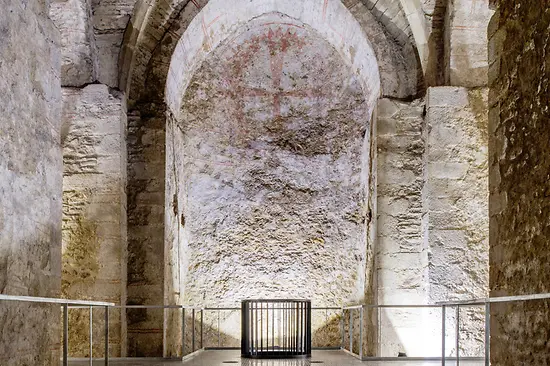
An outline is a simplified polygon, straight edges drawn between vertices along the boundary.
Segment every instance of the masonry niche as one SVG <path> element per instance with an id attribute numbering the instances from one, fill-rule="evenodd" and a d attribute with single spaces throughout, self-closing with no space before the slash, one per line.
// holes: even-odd
<path id="1" fill-rule="evenodd" d="M 280 14 L 267 14 L 240 29 L 212 52 L 194 74 L 184 95 L 180 118 L 169 118 L 167 129 L 167 192 L 168 240 L 173 240 L 172 254 L 180 260 L 172 272 L 173 281 L 179 288 L 183 303 L 222 306 L 236 306 L 246 298 L 310 298 L 316 306 L 333 306 L 360 300 L 364 297 L 368 246 L 370 148 L 371 136 L 369 109 L 358 77 L 333 47 L 312 29 Z M 240 327 L 227 326 L 227 330 L 238 340 Z"/>

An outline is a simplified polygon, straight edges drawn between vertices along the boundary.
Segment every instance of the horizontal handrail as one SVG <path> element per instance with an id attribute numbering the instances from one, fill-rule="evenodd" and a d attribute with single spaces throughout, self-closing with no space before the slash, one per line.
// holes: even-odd
<path id="1" fill-rule="evenodd" d="M 485 355 L 486 365 L 489 355 L 489 343 L 490 329 L 489 324 L 490 304 L 497 303 L 510 303 L 524 301 L 550 300 L 550 293 L 494 297 L 440 302 L 433 304 L 361 304 L 338 307 L 312 307 L 311 310 L 324 311 L 332 310 L 342 311 L 341 315 L 342 343 L 340 349 L 350 353 L 363 360 L 362 347 L 355 353 L 353 347 L 353 336 L 354 338 L 352 315 L 353 311 L 360 311 L 359 343 L 363 345 L 363 315 L 365 309 L 380 308 L 390 309 L 395 308 L 406 309 L 416 308 L 435 309 L 439 308 L 442 312 L 442 354 L 441 358 L 443 365 L 448 358 L 445 354 L 445 344 L 446 310 L 456 308 L 456 314 L 457 320 L 460 313 L 460 308 L 470 306 L 485 306 L 485 322 L 486 326 L 485 337 L 485 344 L 486 350 Z M 200 322 L 200 349 L 195 348 L 195 327 L 191 327 L 192 339 L 192 353 L 203 348 L 203 316 L 205 311 L 241 311 L 241 307 L 214 307 L 175 305 L 117 305 L 109 302 L 26 296 L 4 295 L 0 293 L 0 301 L 13 301 L 48 304 L 56 304 L 63 307 L 63 364 L 67 366 L 68 354 L 68 309 L 79 308 L 90 310 L 90 345 L 92 338 L 92 307 L 105 307 L 105 364 L 108 365 L 109 309 L 163 309 L 165 317 L 168 309 L 182 309 L 182 320 L 188 310 L 192 312 L 191 316 L 195 320 L 195 313 L 201 317 L 196 319 Z M 344 326 L 344 311 L 350 311 L 349 318 L 350 323 L 349 336 L 349 351 L 344 348 L 345 339 Z M 459 322 L 456 321 L 456 349 L 459 350 Z M 182 321 L 181 335 L 185 336 L 185 321 Z M 163 324 L 163 343 L 166 342 L 166 330 Z M 182 342 L 182 355 L 185 354 L 185 344 Z M 164 345 L 163 355 L 166 355 L 166 345 Z M 457 362 L 461 357 L 457 354 Z"/>
<path id="2" fill-rule="evenodd" d="M 359 305 L 347 306 L 340 308 L 343 310 L 354 310 L 364 308 L 440 308 L 444 305 L 440 304 L 401 304 L 389 305 L 391 304 L 384 305 L 362 304 L 364 305 Z"/>
<path id="3" fill-rule="evenodd" d="M 80 300 L 63 299 L 57 298 L 34 297 L 28 296 L 20 296 L 6 295 L 0 294 L 0 300 L 11 301 L 29 302 L 38 303 L 52 304 L 67 305 L 84 306 L 89 307 L 89 306 L 114 307 L 115 305 L 114 303 Z"/>
<path id="4" fill-rule="evenodd" d="M 196 310 L 200 311 L 206 309 L 199 307 L 188 306 L 178 305 L 116 305 L 115 308 L 137 309 L 177 309 Z"/>
<path id="5" fill-rule="evenodd" d="M 480 299 L 461 300 L 445 302 L 440 302 L 436 304 L 441 305 L 450 306 L 457 305 L 483 305 L 489 303 L 500 303 L 509 302 L 528 301 L 550 299 L 550 293 L 545 293 L 541 294 L 536 294 L 524 295 L 512 296 L 492 297 Z"/>

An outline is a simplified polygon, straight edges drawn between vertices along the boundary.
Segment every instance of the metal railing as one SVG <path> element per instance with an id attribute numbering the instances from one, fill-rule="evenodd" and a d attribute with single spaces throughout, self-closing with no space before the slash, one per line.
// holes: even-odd
<path id="1" fill-rule="evenodd" d="M 168 333 L 167 320 L 167 310 L 181 310 L 181 327 L 179 331 L 181 335 L 181 359 L 188 355 L 204 348 L 203 345 L 203 328 L 204 310 L 203 308 L 179 305 L 117 305 L 112 307 L 125 311 L 129 309 L 158 309 L 163 311 L 162 324 L 162 344 L 163 348 L 162 353 L 162 358 L 168 359 L 168 346 L 167 337 Z M 190 314 L 191 320 L 191 350 L 186 355 L 186 316 Z M 198 332 L 200 336 L 200 347 L 197 347 L 196 336 L 197 331 L 195 324 L 199 318 L 200 320 L 200 327 Z"/>
<path id="2" fill-rule="evenodd" d="M 490 366 L 490 339 L 491 335 L 490 318 L 491 304 L 498 303 L 506 303 L 543 300 L 550 300 L 550 294 L 538 294 L 532 295 L 497 297 L 493 298 L 443 302 L 432 305 L 359 305 L 342 307 L 342 318 L 341 322 L 342 336 L 342 350 L 363 361 L 394 361 L 398 360 L 409 361 L 415 360 L 422 361 L 440 361 L 443 366 L 448 361 L 453 361 L 453 365 L 459 365 L 461 360 L 478 360 L 484 362 L 485 366 Z M 365 324 L 364 317 L 366 309 L 375 309 L 379 312 L 383 309 L 441 309 L 441 357 L 382 357 L 364 356 L 364 340 Z M 461 356 L 460 338 L 461 330 L 460 322 L 461 316 L 461 310 L 468 307 L 479 307 L 483 309 L 484 315 L 483 325 L 484 329 L 484 351 L 482 356 Z M 447 315 L 452 315 L 454 310 L 455 336 L 456 357 L 447 356 L 446 350 L 447 342 Z M 358 340 L 354 328 L 356 314 L 359 314 L 358 330 Z M 345 313 L 349 312 L 349 319 Z M 347 320 L 347 334 L 345 324 Z"/>
<path id="3" fill-rule="evenodd" d="M 454 357 L 447 356 L 446 351 L 447 317 L 450 304 L 421 305 L 413 304 L 409 305 L 402 304 L 398 305 L 361 305 L 342 307 L 343 316 L 341 325 L 343 334 L 342 341 L 342 350 L 347 353 L 363 361 L 436 361 L 441 360 L 444 366 L 446 360 L 459 360 L 459 338 L 458 334 L 459 326 L 459 307 L 455 305 L 457 317 L 455 318 L 456 328 L 456 351 L 457 355 Z M 394 309 L 409 310 L 414 309 L 435 310 L 439 309 L 441 313 L 441 356 L 437 357 L 425 355 L 421 356 L 409 356 L 405 355 L 399 356 L 365 356 L 364 333 L 366 329 L 365 324 L 365 312 L 369 310 L 375 310 L 380 320 L 381 309 Z M 378 320 L 376 335 L 380 338 L 382 321 Z M 359 332 L 359 338 L 357 343 L 355 328 L 354 330 L 355 323 L 358 323 Z M 482 360 L 484 357 L 465 357 L 469 360 Z M 354 314 L 359 313 L 358 322 L 354 321 Z M 348 339 L 346 339 L 346 332 L 345 321 L 348 321 L 347 334 Z M 375 343 L 379 345 L 382 342 L 378 338 Z M 418 326 L 422 325 L 422 321 L 417 321 Z M 349 311 L 349 320 L 345 313 Z M 432 332 L 437 329 L 431 329 Z"/>
<path id="4" fill-rule="evenodd" d="M 69 328 L 69 319 L 68 314 L 69 308 L 76 307 L 85 307 L 90 309 L 90 350 L 92 347 L 92 310 L 96 307 L 102 307 L 105 311 L 105 325 L 104 329 L 105 333 L 105 354 L 104 358 L 106 366 L 109 365 L 109 309 L 115 305 L 112 303 L 92 301 L 62 299 L 54 298 L 47 298 L 23 296 L 18 296 L 4 295 L 0 294 L 0 301 L 8 301 L 29 303 L 52 304 L 61 305 L 63 310 L 63 348 L 63 354 L 62 358 L 64 366 L 68 366 Z M 90 351 L 90 366 L 93 361 L 92 354 Z"/>
<path id="5" fill-rule="evenodd" d="M 490 318 L 491 304 L 500 303 L 511 303 L 544 300 L 550 300 L 550 293 L 545 293 L 543 294 L 538 294 L 514 296 L 495 297 L 491 298 L 444 302 L 440 303 L 440 305 L 448 307 L 456 307 L 458 317 L 460 313 L 460 308 L 467 306 L 483 306 L 485 309 L 485 345 L 484 362 L 485 366 L 490 366 L 490 341 L 491 335 Z M 456 365 L 458 366 L 460 361 L 460 356 L 458 351 L 457 356 Z M 460 332 L 458 320 L 456 330 L 458 336 Z M 456 344 L 458 350 L 459 348 L 459 340 L 457 335 L 457 342 Z M 443 360 L 443 365 L 445 364 Z"/>
<path id="6" fill-rule="evenodd" d="M 545 294 L 499 297 L 493 298 L 443 302 L 432 305 L 361 305 L 341 307 L 312 307 L 312 313 L 316 311 L 325 317 L 325 324 L 329 319 L 329 311 L 337 312 L 333 318 L 339 320 L 341 337 L 339 346 L 318 348 L 312 349 L 340 349 L 363 361 L 375 360 L 382 361 L 409 360 L 440 360 L 443 366 L 446 361 L 453 360 L 457 366 L 461 360 L 482 360 L 486 366 L 490 366 L 490 318 L 491 304 L 498 303 L 510 303 L 541 300 L 550 300 L 550 294 Z M 222 312 L 230 312 L 237 313 L 236 317 L 240 318 L 240 308 L 192 307 L 177 305 L 129 305 L 117 306 L 112 303 L 92 301 L 5 295 L 0 295 L 0 301 L 61 305 L 62 309 L 63 319 L 62 325 L 63 329 L 63 365 L 67 366 L 69 361 L 69 309 L 77 308 L 90 310 L 89 321 L 90 347 L 90 366 L 93 361 L 93 310 L 97 308 L 103 308 L 105 319 L 104 327 L 105 337 L 105 352 L 104 359 L 105 365 L 109 365 L 109 312 L 111 308 L 124 310 L 129 309 L 163 309 L 163 358 L 167 356 L 167 341 L 166 312 L 171 309 L 181 309 L 181 329 L 176 331 L 181 332 L 181 354 L 182 358 L 204 349 L 238 349 L 237 345 L 229 346 L 222 344 L 221 339 L 222 334 L 221 317 Z M 365 316 L 368 311 L 376 310 L 380 313 L 381 309 L 441 309 L 441 357 L 379 357 L 365 356 L 365 331 L 370 329 L 365 328 Z M 484 311 L 483 323 L 485 329 L 484 340 L 484 353 L 482 357 L 464 357 L 460 356 L 461 310 L 470 307 L 481 307 Z M 217 346 L 212 347 L 205 344 L 205 315 L 210 312 L 217 313 L 217 325 L 211 328 L 217 332 Z M 452 315 L 454 311 L 456 357 L 450 357 L 446 355 L 447 340 L 446 335 L 448 325 L 447 315 Z M 191 322 L 191 330 L 185 323 L 188 316 Z M 188 336 L 191 337 L 190 346 L 186 348 Z"/>

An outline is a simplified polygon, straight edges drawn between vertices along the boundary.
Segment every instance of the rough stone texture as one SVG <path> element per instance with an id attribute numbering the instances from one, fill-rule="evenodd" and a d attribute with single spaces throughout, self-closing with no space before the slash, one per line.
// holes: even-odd
<path id="1" fill-rule="evenodd" d="M 81 89 L 63 88 L 63 144 L 64 166 L 63 191 L 63 250 L 62 293 L 65 298 L 86 299 L 126 304 L 126 230 L 126 113 L 122 95 L 104 85 L 96 84 Z M 70 352 L 73 357 L 89 357 L 88 334 L 88 311 L 72 310 L 70 316 Z M 112 356 L 119 356 L 124 353 L 126 334 L 125 316 L 121 317 L 120 311 L 112 310 L 111 315 L 110 351 Z M 103 317 L 96 317 L 94 340 L 95 349 L 94 356 L 99 357 L 103 354 Z"/>
<path id="2" fill-rule="evenodd" d="M 350 8 L 351 13 L 357 20 L 371 43 L 377 59 L 381 78 L 382 94 L 385 97 L 389 97 L 405 99 L 413 97 L 420 93 L 420 88 L 423 83 L 423 75 L 421 67 L 416 58 L 416 52 L 413 45 L 408 38 L 394 40 L 394 37 L 390 31 L 389 25 L 377 22 L 375 16 L 369 11 L 365 7 L 362 3 L 358 2 L 356 5 Z"/>
<path id="3" fill-rule="evenodd" d="M 428 51 L 427 47 L 428 43 L 429 27 L 430 23 L 424 13 L 423 7 L 419 0 L 361 0 L 381 23 L 385 25 L 392 36 L 396 39 L 403 45 L 410 38 L 417 51 L 419 59 L 422 69 L 427 70 Z"/>
<path id="4" fill-rule="evenodd" d="M 488 200 L 487 89 L 468 90 L 464 88 L 446 87 L 437 87 L 428 89 L 426 118 L 428 129 L 426 164 L 427 174 L 426 196 L 428 241 L 430 249 L 429 265 L 430 289 L 431 302 L 485 298 L 488 294 Z M 483 354 L 484 335 L 484 317 L 481 310 L 469 308 L 461 312 L 461 343 L 463 355 L 476 356 Z M 452 345 L 454 318 L 449 324 L 448 336 Z M 456 354 L 456 350 L 452 347 L 451 353 Z"/>
<path id="5" fill-rule="evenodd" d="M 136 304 L 160 305 L 164 298 L 164 211 L 165 189 L 165 119 L 163 113 L 153 102 L 145 105 L 141 105 L 139 110 L 133 111 L 128 116 L 128 183 L 127 187 L 128 201 L 128 276 L 127 303 L 131 305 Z M 127 311 L 128 331 L 128 356 L 162 356 L 162 310 L 140 310 Z"/>
<path id="6" fill-rule="evenodd" d="M 378 226 L 377 267 L 378 301 L 382 304 L 425 304 L 449 300 L 486 297 L 488 284 L 487 145 L 487 90 L 442 87 L 429 89 L 426 105 L 426 122 L 423 117 L 423 104 L 419 101 L 407 103 L 383 99 L 378 104 Z M 395 356 L 401 351 L 410 356 L 439 356 L 441 310 L 413 310 L 385 309 L 378 316 L 380 336 L 377 355 Z M 480 356 L 483 348 L 483 314 L 477 309 L 463 309 L 461 313 L 461 355 Z M 455 313 L 448 314 L 447 355 L 456 355 L 454 337 Z"/>
<path id="7" fill-rule="evenodd" d="M 425 184 L 424 169 L 425 134 L 423 113 L 425 105 L 421 99 L 411 103 L 401 102 L 389 99 L 381 99 L 378 104 L 377 136 L 378 140 L 378 239 L 376 251 L 376 259 L 378 294 L 378 304 L 395 304 L 428 303 L 428 247 L 425 241 L 423 219 L 425 210 L 423 192 Z M 431 344 L 427 341 L 429 334 L 419 335 L 418 323 L 428 322 L 421 312 L 385 309 L 379 314 L 380 340 L 376 356 L 397 356 L 400 351 L 410 356 L 426 356 Z"/>
<path id="8" fill-rule="evenodd" d="M 158 53 L 171 56 L 178 41 L 202 8 L 211 4 L 205 0 L 190 1 L 185 3 L 177 0 L 150 3 L 142 2 L 136 7 L 126 34 L 121 56 L 121 89 L 126 90 L 131 102 L 138 100 L 151 73 L 165 80 L 170 60 L 155 61 L 155 53 L 158 60 Z M 343 1 L 343 6 L 334 1 L 300 3 L 300 7 L 296 7 L 296 2 L 278 2 L 275 7 L 273 2 L 258 0 L 254 3 L 246 2 L 247 8 L 260 9 L 284 12 L 290 8 L 289 16 L 311 20 L 317 18 L 320 28 L 332 34 L 334 42 L 342 42 L 342 38 L 349 37 L 348 41 L 355 39 L 362 31 L 350 30 L 355 21 L 348 18 L 341 23 L 342 17 L 348 12 L 347 7 L 360 20 L 368 9 L 357 0 Z M 220 31 L 220 25 L 251 11 L 237 10 L 234 3 L 224 1 L 210 7 L 215 10 L 196 18 L 204 20 L 207 32 L 211 34 L 216 42 L 232 29 L 231 22 Z M 388 62 L 398 61 L 402 65 L 414 65 L 404 74 L 413 79 L 415 74 L 419 80 L 419 85 L 404 95 L 390 95 L 396 97 L 405 97 L 419 93 L 423 85 L 421 72 L 417 60 L 417 52 L 413 41 L 409 38 L 409 44 L 389 61 L 383 56 Z M 396 39 L 407 40 L 392 33 L 391 20 L 383 24 L 384 32 L 389 34 L 377 34 L 380 24 L 373 18 L 371 22 L 362 22 L 365 33 L 376 34 L 376 38 L 371 44 L 386 40 L 400 44 Z M 198 44 L 198 49 L 202 49 L 203 29 L 200 20 L 195 32 L 189 38 L 190 42 L 183 45 L 185 57 L 176 67 L 176 69 L 186 68 L 195 55 L 188 47 L 191 44 Z M 343 53 L 357 52 L 357 47 L 350 48 L 348 43 L 344 42 Z M 384 87 L 385 93 L 392 93 L 396 85 Z M 355 59 L 360 60 L 364 57 L 356 53 Z M 147 71 L 153 64 L 157 71 Z M 405 86 L 400 86 L 399 91 L 408 90 Z M 163 83 L 160 89 L 165 89 Z M 399 65 L 393 67 L 398 69 Z"/>
<path id="9" fill-rule="evenodd" d="M 98 81 L 111 87 L 118 87 L 119 77 L 119 57 L 122 46 L 125 31 L 137 0 L 91 0 L 93 12 L 93 25 L 95 41 L 98 53 L 97 56 L 98 63 L 97 76 Z"/>
<path id="10" fill-rule="evenodd" d="M 173 54 L 166 82 L 165 100 L 169 111 L 178 118 L 182 104 L 182 97 L 195 71 L 211 52 L 230 36 L 236 28 L 262 17 L 266 19 L 280 15 L 292 23 L 297 22 L 302 26 L 310 27 L 337 50 L 340 56 L 350 65 L 366 93 L 367 103 L 370 113 L 374 108 L 381 88 L 380 77 L 375 54 L 359 23 L 341 2 L 328 2 L 321 8 L 317 0 L 304 0 L 298 3 L 287 0 L 275 2 L 264 0 L 233 0 L 229 6 L 225 0 L 211 0 L 201 11 L 201 16 L 195 18 L 189 25 L 188 29 L 179 40 Z"/>
<path id="11" fill-rule="evenodd" d="M 490 136 L 490 259 L 491 269 L 490 278 L 491 296 L 502 296 L 550 292 L 550 252 L 548 242 L 550 234 L 550 208 L 549 191 L 550 151 L 548 143 L 550 136 L 548 125 L 550 118 L 550 2 L 546 0 L 494 1 L 499 6 L 489 28 L 490 78 Z M 491 307 L 491 333 L 492 365 L 544 365 L 550 363 L 550 352 L 548 340 L 550 336 L 550 306 L 547 300 Z"/>
<path id="12" fill-rule="evenodd" d="M 485 297 L 487 293 L 488 273 L 488 204 L 487 111 L 487 89 L 472 90 L 450 87 L 438 87 L 428 89 L 427 110 L 427 124 L 430 131 L 428 135 L 427 166 L 427 195 L 429 216 L 428 222 L 430 251 L 430 268 L 431 298 L 436 301 Z M 461 260 L 467 254 L 470 260 L 466 261 Z M 448 264 L 456 262 L 457 266 Z"/>
<path id="13" fill-rule="evenodd" d="M 62 155 L 60 144 L 61 91 L 59 78 L 61 63 L 58 47 L 60 37 L 48 16 L 48 10 L 45 1 L 0 0 L 0 29 L 0 86 L 2 91 L 0 99 L 0 290 L 2 294 L 58 297 L 60 293 Z M 58 365 L 59 355 L 59 307 L 46 305 L 25 305 L 18 303 L 0 302 L 0 365 Z"/>
<path id="14" fill-rule="evenodd" d="M 63 58 L 61 78 L 63 86 L 80 87 L 93 82 L 99 82 L 112 87 L 118 87 L 118 62 L 125 31 L 136 0 L 53 0 L 50 14 L 62 36 L 61 50 Z"/>
<path id="15" fill-rule="evenodd" d="M 313 30 L 284 18 L 262 19 L 251 24 L 214 52 L 195 75 L 185 96 L 182 113 L 174 133 L 182 135 L 176 142 L 174 153 L 175 184 L 166 194 L 174 198 L 166 213 L 172 215 L 176 212 L 180 243 L 180 273 L 184 303 L 235 305 L 246 297 L 286 297 L 310 298 L 319 306 L 361 301 L 365 291 L 365 269 L 367 258 L 367 227 L 372 213 L 369 208 L 370 131 L 368 121 L 368 109 L 360 82 L 334 49 Z"/>
<path id="16" fill-rule="evenodd" d="M 91 21 L 92 15 L 91 0 L 54 0 L 51 5 L 50 12 L 51 17 L 61 34 L 62 67 L 61 72 L 61 81 L 63 86 L 80 86 L 97 80 L 97 52 L 93 28 Z"/>
<path id="17" fill-rule="evenodd" d="M 486 87 L 488 80 L 488 52 L 486 34 L 487 36 L 487 27 L 493 12 L 488 5 L 489 0 L 454 0 L 450 6 L 447 23 L 447 35 L 449 43 L 447 53 L 449 58 L 446 78 L 448 85 L 468 87 Z"/>

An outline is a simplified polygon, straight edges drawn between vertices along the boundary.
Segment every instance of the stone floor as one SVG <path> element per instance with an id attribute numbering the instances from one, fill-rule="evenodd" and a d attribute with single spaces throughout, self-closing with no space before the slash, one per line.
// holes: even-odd
<path id="1" fill-rule="evenodd" d="M 312 365 L 335 366 L 433 366 L 441 365 L 441 361 L 368 361 L 362 362 L 340 351 L 314 351 L 311 360 L 254 360 L 240 359 L 240 351 L 203 351 L 196 356 L 183 362 L 177 360 L 173 361 L 157 360 L 140 360 L 130 361 L 112 360 L 111 365 L 132 366 L 173 366 L 177 365 L 184 366 L 223 366 L 227 365 L 248 366 L 308 366 Z M 482 366 L 483 362 L 468 361 L 468 362 L 461 361 L 459 365 L 466 366 Z M 90 364 L 87 362 L 78 361 L 80 362 L 70 362 L 70 366 L 85 366 Z M 451 361 L 447 361 L 445 366 L 455 366 L 457 362 Z M 95 361 L 94 366 L 104 365 L 99 361 Z"/>

